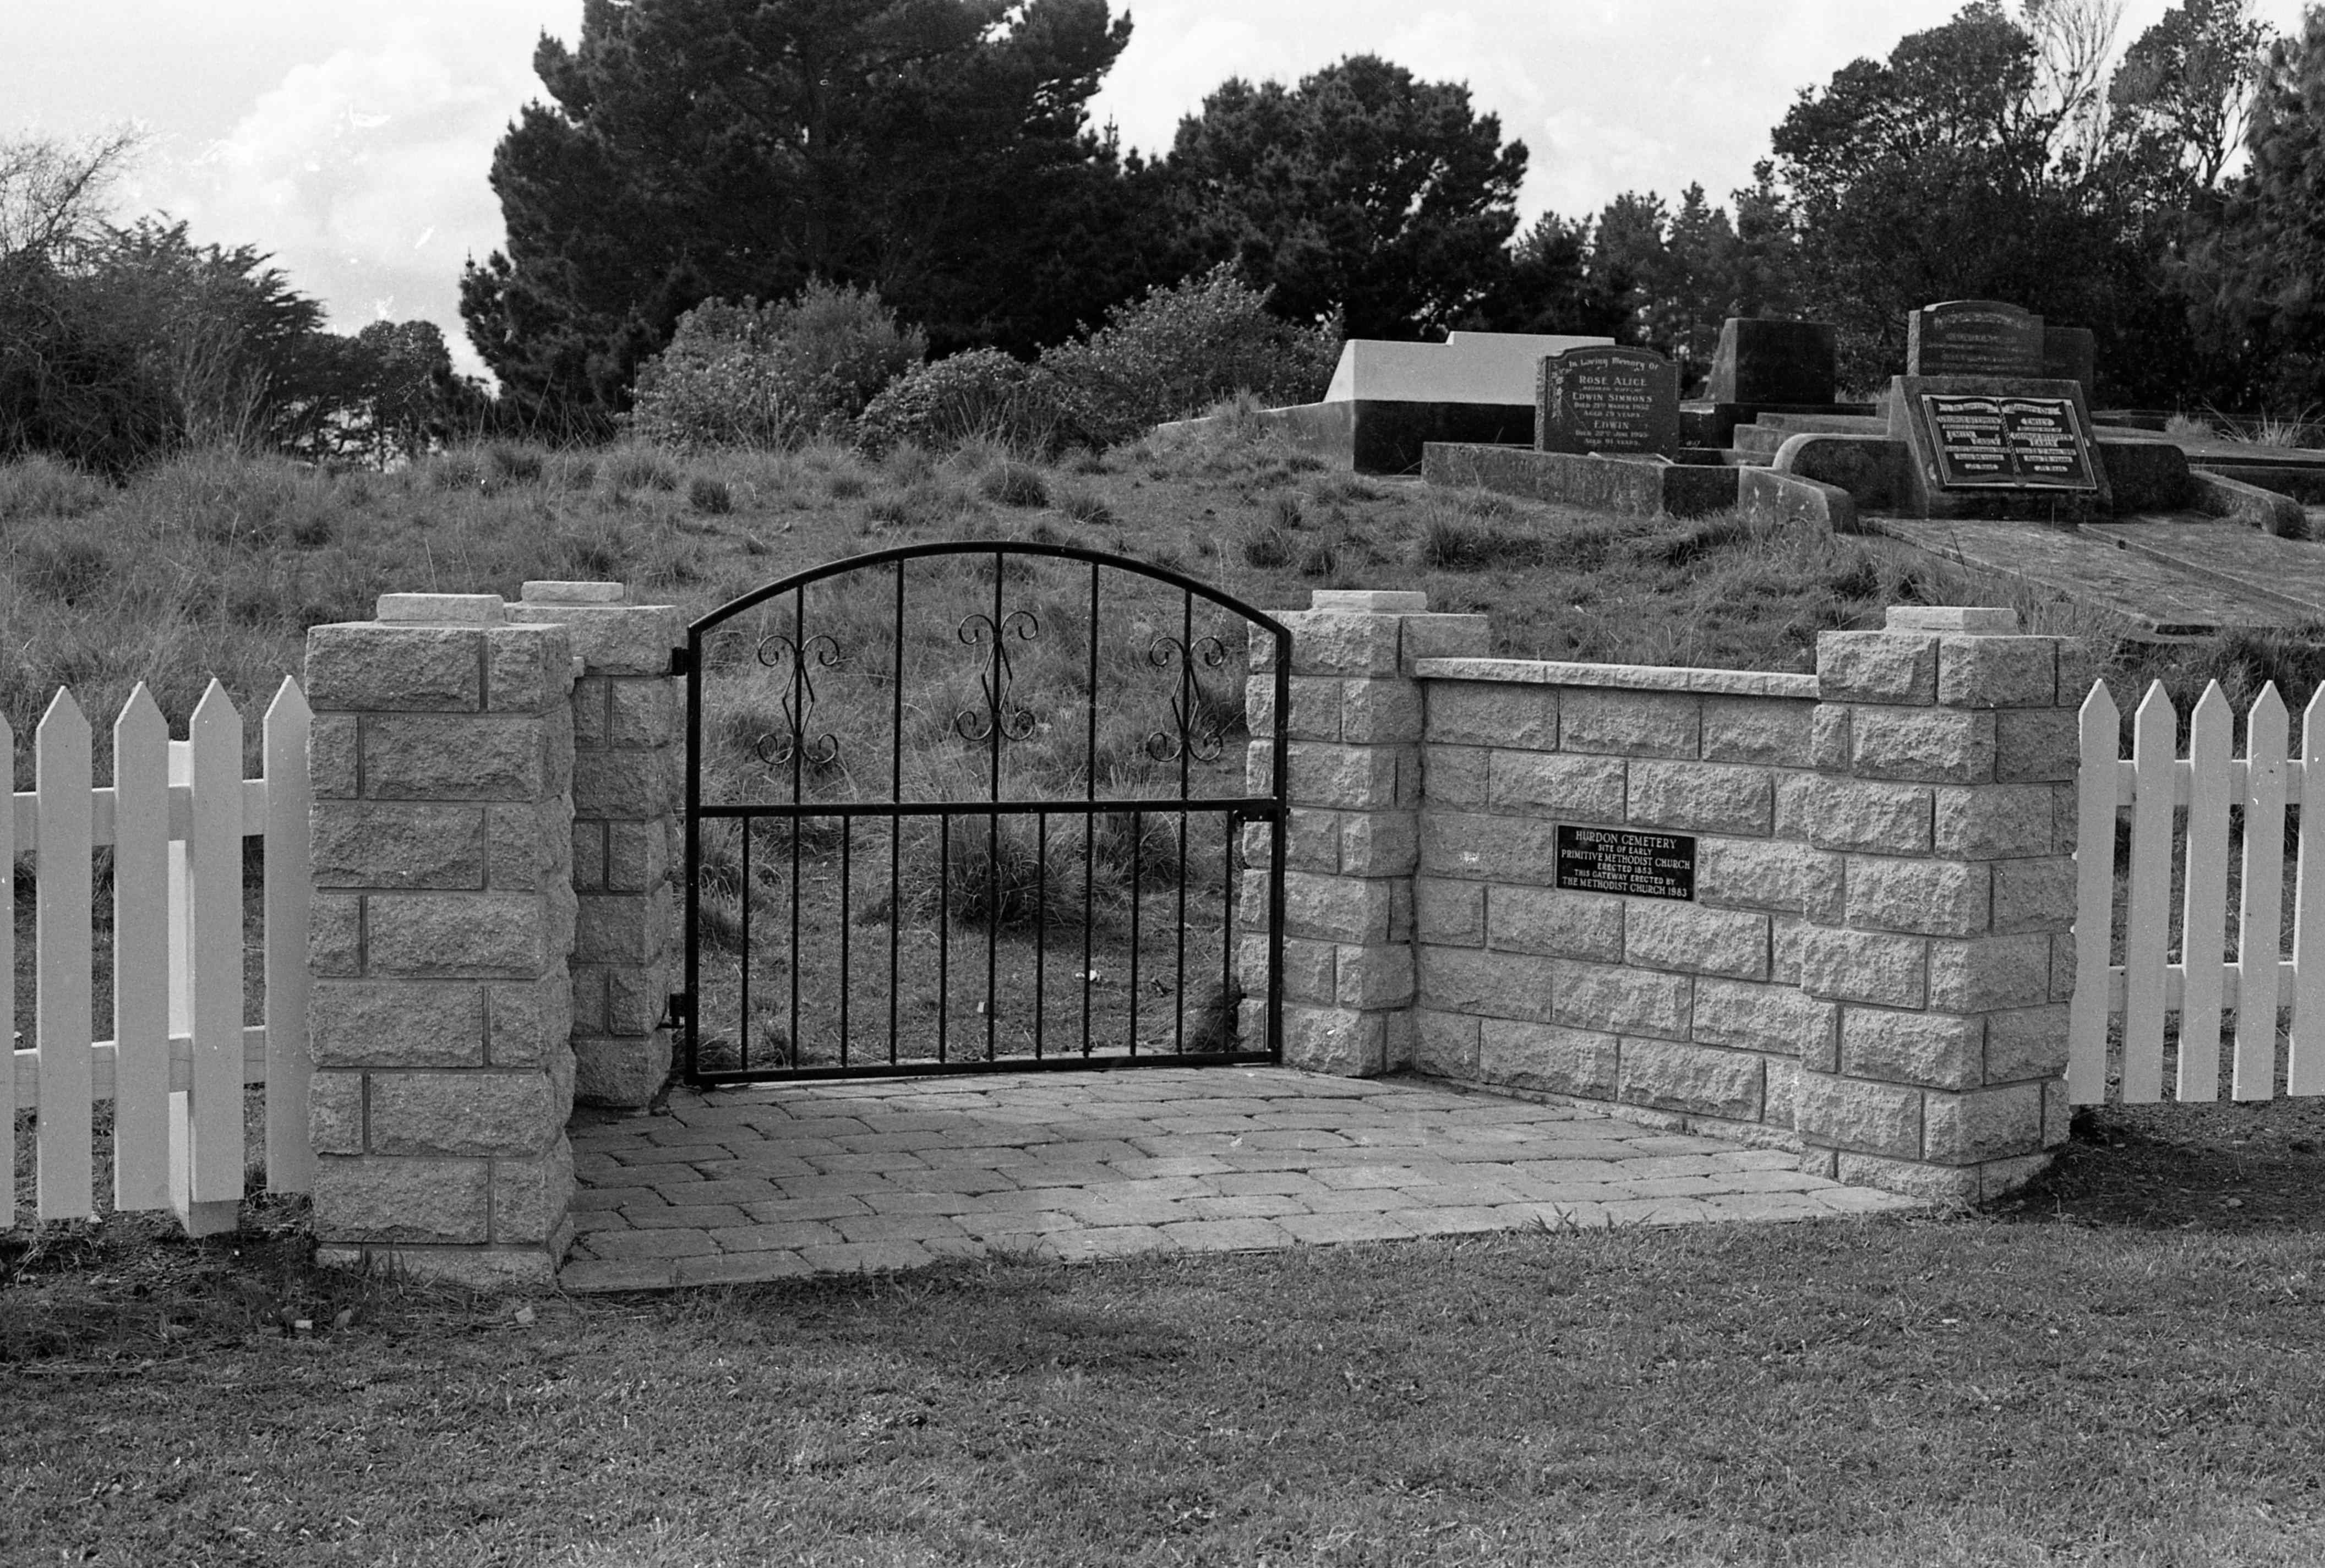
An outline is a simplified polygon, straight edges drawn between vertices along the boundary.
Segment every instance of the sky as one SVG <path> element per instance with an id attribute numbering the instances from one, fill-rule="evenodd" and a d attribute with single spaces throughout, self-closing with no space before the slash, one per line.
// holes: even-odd
<path id="1" fill-rule="evenodd" d="M 480 370 L 457 315 L 459 267 L 498 246 L 504 231 L 487 178 L 494 145 L 523 103 L 544 96 L 530 65 L 538 37 L 577 38 L 579 0 L 0 0 L 0 133 L 79 136 L 132 123 L 146 135 L 144 152 L 116 193 L 119 218 L 160 210 L 186 220 L 196 241 L 269 250 L 296 288 L 325 302 L 335 329 L 421 316 L 440 323 L 463 369 Z M 1376 52 L 1430 79 L 1466 81 L 1476 106 L 1531 150 L 1520 215 L 1593 213 L 1625 190 L 1674 194 L 1698 181 L 1720 202 L 1768 152 L 1768 134 L 1797 94 L 1858 57 L 1884 58 L 1904 34 L 1943 23 L 1958 0 L 1131 0 L 1134 35 L 1094 106 L 1130 147 L 1165 149 L 1180 120 L 1227 76 L 1292 80 L 1351 53 Z M 2167 0 L 2125 0 L 2120 46 L 2163 14 Z M 2258 0 L 2258 13 L 2283 29 L 2296 25 L 2302 0 Z"/>

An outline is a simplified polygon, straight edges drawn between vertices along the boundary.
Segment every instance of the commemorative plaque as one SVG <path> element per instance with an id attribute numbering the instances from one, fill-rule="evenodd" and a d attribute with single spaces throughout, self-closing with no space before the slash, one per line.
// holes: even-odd
<path id="1" fill-rule="evenodd" d="M 2097 491 L 2090 445 L 2071 399 L 2054 397 L 1922 394 L 1919 400 L 1941 489 L 1995 487 Z"/>
<path id="2" fill-rule="evenodd" d="M 1694 837 L 1632 830 L 1578 827 L 1561 824 L 1556 829 L 1555 886 L 1561 889 L 1688 901 L 1694 900 L 1697 841 Z"/>

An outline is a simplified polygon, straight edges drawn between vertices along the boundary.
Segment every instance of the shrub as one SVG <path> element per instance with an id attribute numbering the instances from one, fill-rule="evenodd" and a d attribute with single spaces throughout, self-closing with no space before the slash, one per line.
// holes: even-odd
<path id="1" fill-rule="evenodd" d="M 979 482 L 979 488 L 987 498 L 1003 505 L 1020 507 L 1036 507 L 1047 506 L 1051 497 L 1047 483 L 1040 469 L 1026 464 L 1006 460 L 985 472 Z"/>
<path id="2" fill-rule="evenodd" d="M 1051 456 L 1069 443 L 1061 391 L 1052 376 L 995 348 L 977 348 L 912 367 L 892 382 L 867 404 L 856 425 L 858 442 L 876 453 L 909 441 L 931 449 L 948 449 L 982 439 L 1028 454 Z"/>
<path id="3" fill-rule="evenodd" d="M 1507 531 L 1451 513 L 1442 511 L 1431 516 L 1424 524 L 1420 545 L 1421 560 L 1428 566 L 1445 570 L 1469 571 L 1532 565 L 1542 560 L 1547 552 L 1544 542 L 1535 536 Z"/>
<path id="4" fill-rule="evenodd" d="M 1094 445 L 1130 440 L 1160 422 L 1199 413 L 1223 397 L 1246 392 L 1268 405 L 1313 401 L 1325 390 L 1339 352 L 1341 335 L 1337 324 L 1302 328 L 1267 314 L 1265 293 L 1242 283 L 1227 263 L 1172 286 L 1151 288 L 1142 300 L 1110 310 L 1107 323 L 1084 339 L 1045 350 L 1041 365 L 1062 382 L 1072 424 Z"/>
<path id="5" fill-rule="evenodd" d="M 541 450 L 534 447 L 496 442 L 486 450 L 494 478 L 506 483 L 531 483 L 539 481 L 543 474 L 544 458 Z"/>
<path id="6" fill-rule="evenodd" d="M 616 491 L 648 489 L 664 492 L 675 491 L 679 476 L 667 461 L 653 450 L 632 448 L 616 453 L 608 462 L 607 468 L 608 481 Z"/>
<path id="7" fill-rule="evenodd" d="M 815 282 L 792 301 L 764 304 L 747 298 L 738 305 L 714 297 L 682 316 L 670 346 L 640 368 L 632 429 L 648 441 L 684 449 L 793 445 L 818 436 L 844 433 L 879 390 L 925 356 L 925 335 L 900 326 L 873 292 Z"/>
<path id="8" fill-rule="evenodd" d="M 1262 526 L 1245 538 L 1242 546 L 1242 553 L 1247 564 L 1264 570 L 1278 569 L 1289 564 L 1292 559 L 1292 542 L 1280 525 L 1270 524 Z"/>
<path id="9" fill-rule="evenodd" d="M 1117 524 L 1120 519 L 1104 498 L 1087 487 L 1076 486 L 1066 489 L 1058 498 L 1058 508 L 1074 521 L 1087 525 L 1111 526 Z"/>
<path id="10" fill-rule="evenodd" d="M 0 467 L 0 521 L 39 517 L 74 518 L 99 509 L 112 496 L 111 487 L 69 465 L 41 453 Z"/>

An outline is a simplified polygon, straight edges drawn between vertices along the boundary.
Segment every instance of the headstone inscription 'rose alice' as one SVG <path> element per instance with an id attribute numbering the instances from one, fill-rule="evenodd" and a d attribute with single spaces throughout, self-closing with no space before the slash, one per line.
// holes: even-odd
<path id="1" fill-rule="evenodd" d="M 1670 455 L 1678 441 L 1679 404 L 1677 369 L 1668 359 L 1650 349 L 1623 347 L 1589 347 L 1571 349 L 1542 361 L 1537 391 L 1536 448 L 1543 452 Z"/>

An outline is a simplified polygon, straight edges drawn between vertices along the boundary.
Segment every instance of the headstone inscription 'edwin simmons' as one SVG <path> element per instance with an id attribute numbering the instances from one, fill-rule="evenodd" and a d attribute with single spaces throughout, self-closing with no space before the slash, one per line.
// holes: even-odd
<path id="1" fill-rule="evenodd" d="M 1909 313 L 1906 375 L 1917 376 L 1964 376 L 2041 378 L 2044 368 L 2044 319 L 2006 302 L 1988 301 L 1955 301 L 1931 305 Z"/>
<path id="2" fill-rule="evenodd" d="M 1690 836 L 1560 825 L 1555 830 L 1555 886 L 1560 889 L 1687 901 L 1694 900 L 1697 840 Z"/>
<path id="3" fill-rule="evenodd" d="M 1536 447 L 1538 450 L 1579 454 L 1671 453 L 1678 441 L 1679 404 L 1677 369 L 1668 359 L 1650 349 L 1623 347 L 1588 347 L 1570 349 L 1542 360 L 1537 386 Z"/>
<path id="4" fill-rule="evenodd" d="M 1923 393 L 1919 398 L 1941 488 L 1981 487 L 2096 491 L 2098 487 L 2089 438 L 2071 398 L 2024 395 L 1965 395 Z"/>

